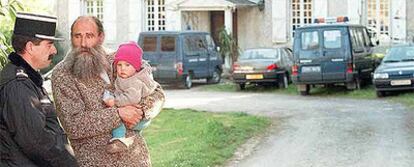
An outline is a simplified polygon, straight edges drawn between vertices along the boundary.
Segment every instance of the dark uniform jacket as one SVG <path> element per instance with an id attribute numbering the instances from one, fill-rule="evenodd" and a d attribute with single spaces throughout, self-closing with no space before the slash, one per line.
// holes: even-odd
<path id="1" fill-rule="evenodd" d="M 61 167 L 70 166 L 78 166 L 73 155 L 69 153 L 69 147 L 66 136 L 58 121 L 53 103 L 52 103 L 42 87 L 43 80 L 40 74 L 36 71 L 18 55 L 12 52 L 9 56 L 11 62 L 6 65 L 0 75 L 0 166 L 16 166 L 33 167 L 37 166 L 42 167 L 57 166 Z"/>

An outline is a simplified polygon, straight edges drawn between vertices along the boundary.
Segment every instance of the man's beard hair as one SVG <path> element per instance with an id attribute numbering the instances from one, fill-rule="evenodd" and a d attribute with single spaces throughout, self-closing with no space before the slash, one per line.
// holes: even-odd
<path id="1" fill-rule="evenodd" d="M 65 60 L 72 74 L 79 79 L 83 80 L 87 80 L 99 77 L 102 72 L 108 72 L 110 71 L 110 67 L 107 57 L 106 59 L 106 54 L 102 46 L 98 45 L 98 46 L 91 48 L 88 49 L 88 52 L 84 53 L 81 52 L 82 48 L 72 48 L 67 57 L 66 60 Z"/>

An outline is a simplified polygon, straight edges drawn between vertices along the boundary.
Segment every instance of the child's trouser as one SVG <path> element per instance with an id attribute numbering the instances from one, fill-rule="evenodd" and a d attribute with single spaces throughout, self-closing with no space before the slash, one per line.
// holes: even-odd
<path id="1" fill-rule="evenodd" d="M 112 137 L 115 138 L 124 138 L 126 134 L 126 128 L 124 124 L 122 122 L 119 126 L 113 130 L 112 131 Z M 151 120 L 141 120 L 138 124 L 134 126 L 133 130 L 139 133 L 149 125 L 150 121 Z"/>

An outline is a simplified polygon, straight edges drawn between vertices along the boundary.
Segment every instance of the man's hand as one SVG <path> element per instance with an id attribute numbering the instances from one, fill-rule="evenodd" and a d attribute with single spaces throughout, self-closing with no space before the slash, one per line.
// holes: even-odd
<path id="1" fill-rule="evenodd" d="M 120 117 L 126 126 L 131 129 L 132 128 L 143 118 L 143 112 L 141 109 L 134 106 L 126 106 L 124 107 L 118 108 L 118 112 Z"/>

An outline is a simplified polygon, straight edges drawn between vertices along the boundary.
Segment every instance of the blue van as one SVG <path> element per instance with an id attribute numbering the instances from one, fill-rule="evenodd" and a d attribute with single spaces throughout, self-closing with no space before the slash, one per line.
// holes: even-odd
<path id="1" fill-rule="evenodd" d="M 207 32 L 191 31 L 153 31 L 149 32 L 144 32 L 140 33 L 138 41 L 144 52 L 143 59 L 147 60 L 153 69 L 154 80 L 166 84 L 177 83 L 188 89 L 192 87 L 192 79 L 207 79 L 207 83 L 218 83 L 221 79 L 223 61 L 217 50 L 212 37 Z"/>
<path id="2" fill-rule="evenodd" d="M 375 61 L 371 57 L 374 45 L 371 39 L 366 27 L 361 25 L 341 24 L 324 24 L 322 25 L 314 25 L 298 28 L 296 29 L 295 34 L 293 47 L 294 59 L 294 63 L 291 76 L 293 83 L 297 85 L 300 95 L 308 95 L 312 85 L 322 85 L 343 84 L 349 89 L 359 89 L 362 81 L 371 81 L 371 74 L 375 69 Z"/>

